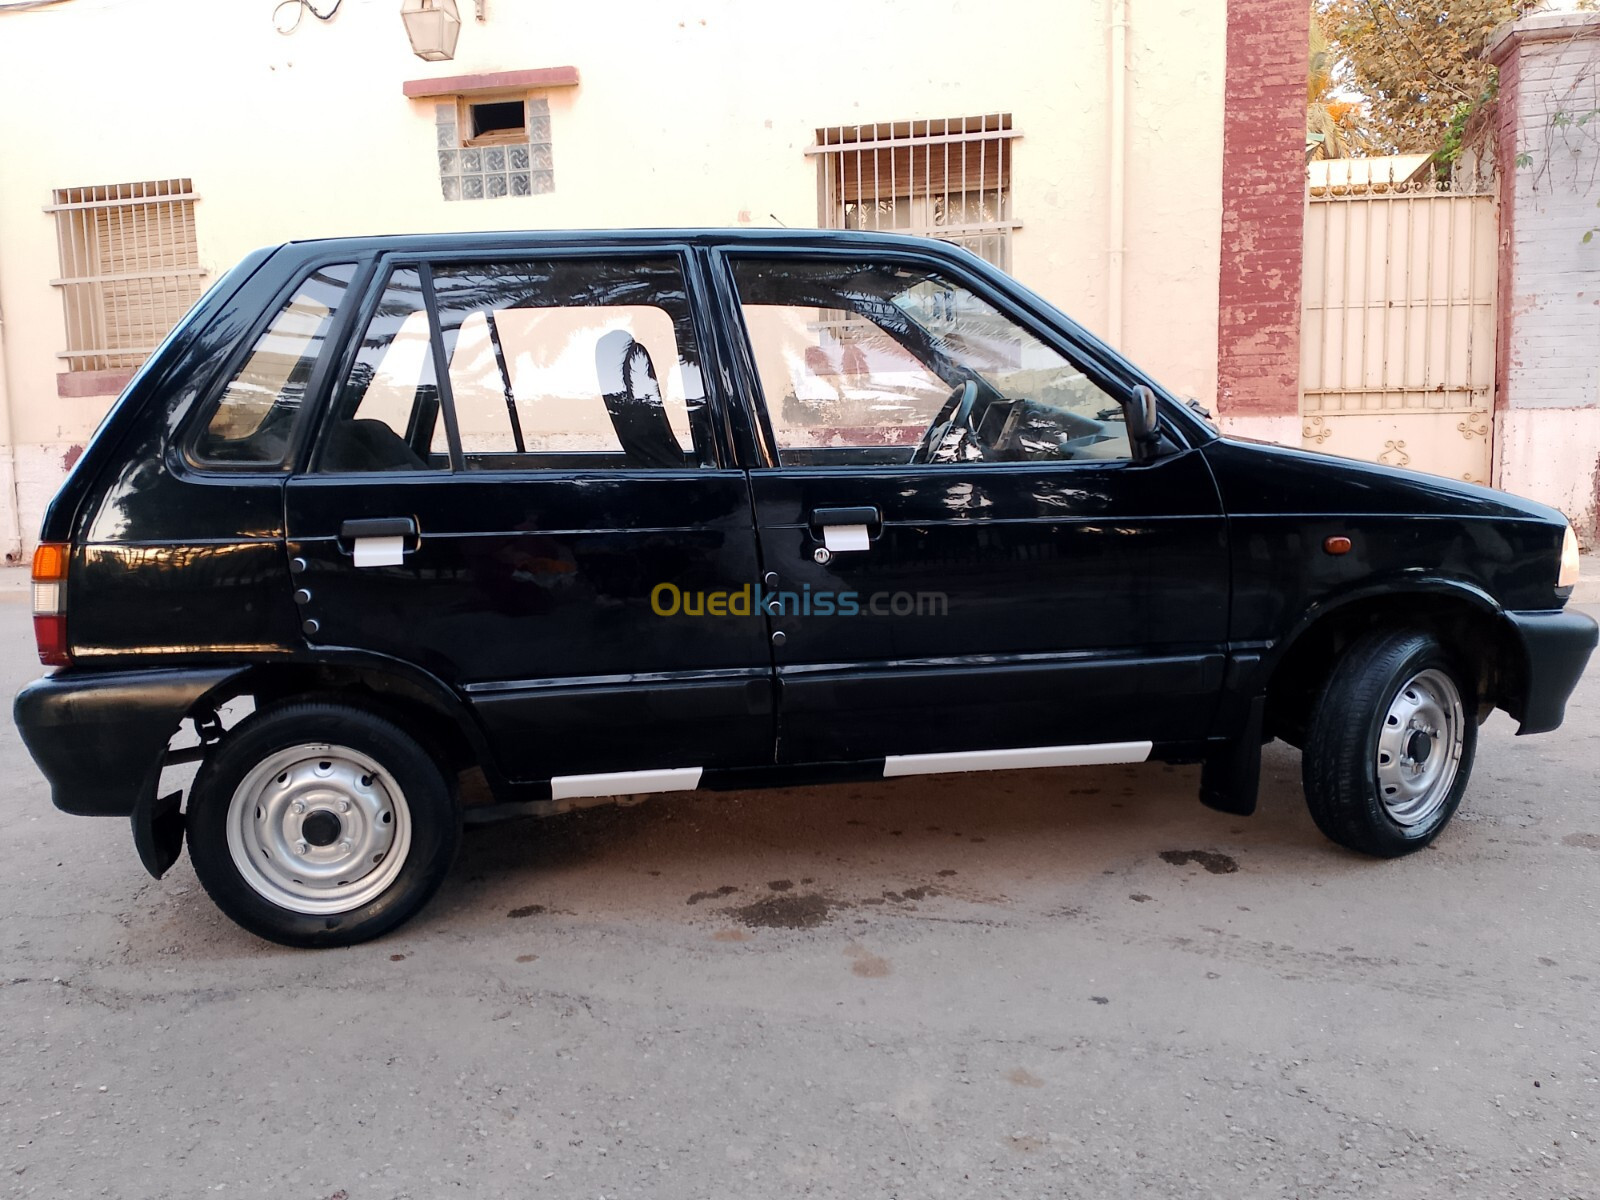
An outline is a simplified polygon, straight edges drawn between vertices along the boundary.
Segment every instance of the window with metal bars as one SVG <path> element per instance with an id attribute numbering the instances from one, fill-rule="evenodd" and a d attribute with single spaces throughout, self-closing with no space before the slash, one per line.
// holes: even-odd
<path id="1" fill-rule="evenodd" d="M 56 216 L 62 276 L 51 283 L 62 290 L 67 330 L 67 349 L 59 354 L 73 371 L 136 369 L 200 295 L 205 270 L 200 266 L 195 229 L 195 196 L 190 179 L 163 180 L 57 189 L 47 210 Z"/>
<path id="2" fill-rule="evenodd" d="M 1010 113 L 983 116 L 819 128 L 816 145 L 806 151 L 818 158 L 822 227 L 889 231 L 930 236 L 962 245 L 1004 270 L 1010 270 L 1012 231 L 1020 226 L 1013 213 L 1011 186 L 1012 142 L 1017 137 Z"/>

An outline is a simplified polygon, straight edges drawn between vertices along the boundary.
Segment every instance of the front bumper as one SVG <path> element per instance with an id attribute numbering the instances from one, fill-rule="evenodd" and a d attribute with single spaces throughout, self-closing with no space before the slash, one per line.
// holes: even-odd
<path id="1" fill-rule="evenodd" d="M 240 671 L 238 666 L 107 673 L 69 670 L 35 680 L 20 691 L 14 703 L 14 719 L 25 745 L 51 786 L 54 805 L 66 812 L 81 815 L 130 816 L 154 794 L 170 739 L 195 702 Z"/>
<path id="2" fill-rule="evenodd" d="M 1600 637 L 1600 627 L 1585 614 L 1565 610 L 1504 612 L 1522 649 L 1523 667 L 1521 706 L 1516 715 L 1520 717 L 1519 735 L 1546 732 L 1558 728 L 1563 720 L 1567 701 L 1575 688 Z"/>

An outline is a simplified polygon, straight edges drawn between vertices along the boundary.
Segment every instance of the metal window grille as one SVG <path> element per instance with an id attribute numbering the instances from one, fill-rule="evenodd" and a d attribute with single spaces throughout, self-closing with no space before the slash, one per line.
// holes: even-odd
<path id="1" fill-rule="evenodd" d="M 984 116 L 828 127 L 817 130 L 817 144 L 806 151 L 818 157 L 821 223 L 824 227 L 902 232 L 938 238 L 964 246 L 1002 269 L 1010 270 L 1012 231 L 1021 226 L 1012 211 L 1011 176 L 1012 143 L 1016 136 L 1009 113 Z"/>
<path id="2" fill-rule="evenodd" d="M 61 277 L 51 282 L 62 291 L 67 326 L 67 349 L 59 354 L 73 371 L 137 368 L 199 296 L 205 271 L 199 263 L 194 216 L 195 196 L 189 178 L 57 189 L 47 210 L 56 215 Z"/>

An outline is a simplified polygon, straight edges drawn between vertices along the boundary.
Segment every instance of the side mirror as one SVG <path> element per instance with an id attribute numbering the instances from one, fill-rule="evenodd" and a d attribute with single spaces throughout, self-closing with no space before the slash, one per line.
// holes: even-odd
<path id="1" fill-rule="evenodd" d="M 1144 384 L 1134 385 L 1130 396 L 1125 402 L 1125 422 L 1134 456 L 1137 461 L 1145 461 L 1155 456 L 1161 440 L 1161 425 L 1158 399 L 1152 389 Z"/>

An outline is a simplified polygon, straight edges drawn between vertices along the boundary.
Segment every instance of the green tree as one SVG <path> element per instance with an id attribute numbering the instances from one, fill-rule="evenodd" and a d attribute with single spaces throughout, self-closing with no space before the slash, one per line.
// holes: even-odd
<path id="1" fill-rule="evenodd" d="M 1359 99 L 1342 93 L 1336 75 L 1338 59 L 1319 21 L 1313 4 L 1307 77 L 1307 159 L 1333 159 L 1368 153 L 1372 150 L 1371 139 L 1365 126 L 1363 104 Z"/>
<path id="2" fill-rule="evenodd" d="M 1429 153 L 1475 141 L 1495 91 L 1492 66 L 1481 57 L 1487 38 L 1502 23 L 1541 6 L 1542 0 L 1318 0 L 1314 15 L 1337 59 L 1333 74 L 1341 86 L 1364 97 L 1374 153 Z"/>

